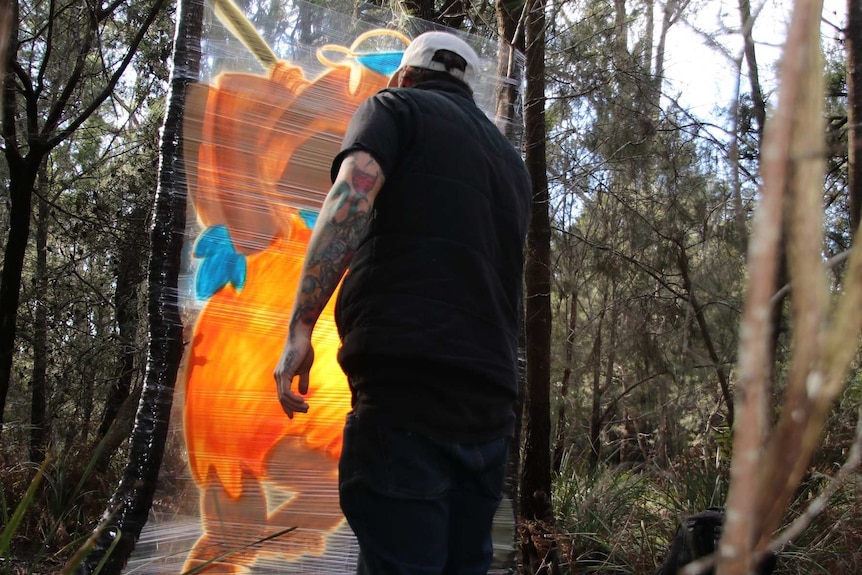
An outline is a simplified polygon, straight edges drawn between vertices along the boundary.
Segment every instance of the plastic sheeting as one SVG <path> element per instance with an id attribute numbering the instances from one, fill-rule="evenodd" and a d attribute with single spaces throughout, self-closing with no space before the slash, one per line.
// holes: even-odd
<path id="1" fill-rule="evenodd" d="M 353 573 L 358 550 L 337 504 L 337 459 L 341 450 L 341 431 L 350 400 L 347 383 L 334 358 L 339 344 L 333 320 L 333 300 L 323 313 L 313 334 L 316 360 L 312 371 L 308 413 L 288 420 L 277 401 L 273 370 L 282 348 L 304 253 L 320 205 L 330 187 L 329 168 L 355 107 L 386 84 L 410 38 L 428 28 L 427 23 L 394 20 L 378 8 L 361 8 L 353 18 L 308 3 L 256 4 L 242 10 L 223 0 L 214 0 L 208 7 L 203 33 L 200 77 L 187 88 L 182 129 L 185 176 L 189 201 L 184 268 L 180 293 L 187 347 L 178 381 L 172 429 L 178 454 L 188 467 L 165 467 L 152 515 L 126 571 L 138 573 L 177 573 L 207 564 L 202 573 Z M 496 74 L 498 45 L 466 36 L 486 65 L 476 87 L 477 101 L 492 117 L 502 80 Z M 512 554 L 514 520 L 510 506 L 502 506 L 494 529 L 501 571 Z M 168 506 L 158 502 L 179 497 L 185 500 Z"/>

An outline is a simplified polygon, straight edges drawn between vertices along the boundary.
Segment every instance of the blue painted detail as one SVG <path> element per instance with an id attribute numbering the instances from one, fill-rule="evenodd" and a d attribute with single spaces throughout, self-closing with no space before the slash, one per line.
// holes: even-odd
<path id="1" fill-rule="evenodd" d="M 316 223 L 319 213 L 318 211 L 304 209 L 300 209 L 298 212 L 303 221 L 309 229 L 313 229 Z"/>
<path id="2" fill-rule="evenodd" d="M 231 241 L 227 228 L 221 224 L 209 228 L 202 233 L 195 245 L 193 256 L 202 260 L 195 277 L 195 293 L 197 298 L 201 300 L 207 300 L 230 282 L 239 292 L 244 286 L 246 281 L 247 267 L 245 256 L 236 252 Z"/>
<path id="3" fill-rule="evenodd" d="M 401 51 L 365 53 L 356 54 L 356 59 L 364 66 L 374 71 L 386 76 L 390 75 L 396 71 L 400 65 L 403 54 Z"/>

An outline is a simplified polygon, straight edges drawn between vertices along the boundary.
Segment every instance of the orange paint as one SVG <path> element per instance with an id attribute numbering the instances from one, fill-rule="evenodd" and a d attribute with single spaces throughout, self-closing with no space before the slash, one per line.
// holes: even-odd
<path id="1" fill-rule="evenodd" d="M 331 184 L 328 172 L 352 114 L 362 101 L 386 85 L 387 77 L 349 62 L 308 81 L 300 68 L 280 62 L 267 77 L 229 73 L 220 75 L 212 85 L 191 85 L 187 94 L 184 128 L 187 185 L 197 221 L 202 230 L 224 225 L 236 252 L 245 258 L 245 282 L 240 290 L 228 282 L 205 301 L 194 322 L 185 371 L 184 431 L 192 475 L 201 491 L 201 514 L 204 533 L 186 560 L 187 569 L 285 526 L 306 520 L 308 531 L 290 535 L 265 552 L 291 556 L 323 553 L 326 535 L 343 523 L 336 502 L 321 503 L 321 513 L 307 513 L 301 487 L 296 486 L 295 476 L 311 472 L 336 483 L 335 461 L 341 453 L 343 420 L 351 405 L 348 384 L 335 359 L 339 344 L 333 318 L 334 296 L 323 312 L 312 335 L 315 354 L 308 395 L 309 413 L 287 418 L 277 399 L 273 370 L 281 353 L 310 231 L 299 212 L 302 208 L 318 210 Z M 230 561 L 207 568 L 205 572 L 241 572 L 257 560 L 257 551 L 243 551 Z M 277 506 L 268 498 L 272 485 L 292 495 Z"/>
<path id="2" fill-rule="evenodd" d="M 309 447 L 337 457 L 340 453 L 343 417 L 349 409 L 349 389 L 334 358 L 339 344 L 333 318 L 334 297 L 321 316 L 314 333 L 315 363 L 311 373 L 310 412 L 288 420 L 277 401 L 273 370 L 282 349 L 310 230 L 297 215 L 296 203 L 306 202 L 309 191 L 318 192 L 321 204 L 330 185 L 328 164 L 337 152 L 352 113 L 361 102 L 385 85 L 387 78 L 367 70 L 356 94 L 348 91 L 349 68 L 334 69 L 312 83 L 302 79 L 300 69 L 284 67 L 275 72 L 285 84 L 252 75 L 230 74 L 219 77 L 214 88 L 198 86 L 192 99 L 205 107 L 186 111 L 194 134 L 201 138 L 195 145 L 198 161 L 190 165 L 189 187 L 200 222 L 206 226 L 225 225 L 238 252 L 247 254 L 247 284 L 239 292 L 228 284 L 205 304 L 196 322 L 186 375 L 185 431 L 194 478 L 202 484 L 212 466 L 230 496 L 240 496 L 240 470 L 244 466 L 257 475 L 262 474 L 263 463 L 272 446 L 284 436 L 304 436 Z"/>
<path id="3" fill-rule="evenodd" d="M 300 228 L 288 239 L 278 239 L 265 251 L 249 256 L 247 285 L 240 292 L 227 286 L 210 299 L 196 322 L 186 375 L 185 432 L 191 468 L 198 483 L 203 483 L 211 467 L 226 491 L 233 497 L 239 497 L 241 469 L 245 467 L 258 477 L 263 475 L 264 462 L 272 447 L 282 438 L 289 435 L 304 437 L 309 447 L 337 458 L 341 449 L 341 430 L 350 399 L 346 380 L 334 358 L 339 344 L 333 318 L 333 301 L 326 307 L 315 330 L 313 343 L 316 354 L 308 397 L 310 412 L 288 420 L 278 401 L 272 373 L 286 337 L 290 312 L 309 232 L 295 216 L 294 228 Z"/>

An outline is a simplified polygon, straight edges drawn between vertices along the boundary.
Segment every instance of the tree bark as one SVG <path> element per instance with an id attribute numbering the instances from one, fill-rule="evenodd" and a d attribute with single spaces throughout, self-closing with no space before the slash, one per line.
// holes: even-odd
<path id="1" fill-rule="evenodd" d="M 550 361 L 551 317 L 550 235 L 549 198 L 546 168 L 545 85 L 545 0 L 536 0 L 530 5 L 526 22 L 526 105 L 525 112 L 526 164 L 531 176 L 533 191 L 532 213 L 527 240 L 525 272 L 526 289 L 527 389 L 525 401 L 525 453 L 522 472 L 520 509 L 523 517 L 536 520 L 546 515 L 546 511 L 537 499 L 537 495 L 549 499 L 551 494 L 550 455 Z"/>
<path id="2" fill-rule="evenodd" d="M 516 110 L 516 103 L 520 101 L 520 87 L 523 76 L 522 65 L 518 60 L 516 50 L 523 50 L 524 41 L 519 19 L 523 11 L 524 0 L 498 1 L 495 7 L 499 38 L 498 49 L 498 74 L 502 80 L 497 92 L 495 124 L 515 146 L 519 143 L 522 130 L 519 124 L 522 117 L 520 110 Z M 499 568 L 503 572 L 515 572 L 517 568 L 517 509 L 519 496 L 520 448 L 522 425 L 522 411 L 526 385 L 526 377 L 524 308 L 522 304 L 519 311 L 518 372 L 518 402 L 516 408 L 516 417 L 513 441 L 510 446 L 503 492 L 506 504 L 510 507 L 513 521 L 515 526 L 512 543 L 512 552 L 503 560 L 492 565 L 492 570 Z"/>
<path id="3" fill-rule="evenodd" d="M 847 61 L 847 80 L 848 144 L 848 187 L 850 195 L 850 217 L 851 231 L 855 239 L 862 217 L 862 129 L 858 126 L 862 118 L 862 0 L 847 0 L 848 20 L 845 36 Z"/>
<path id="4" fill-rule="evenodd" d="M 434 21 L 434 17 L 435 13 L 434 8 L 434 0 L 402 0 L 401 3 L 407 13 L 411 15 L 427 21 Z"/>
<path id="5" fill-rule="evenodd" d="M 572 373 L 572 363 L 574 359 L 574 341 L 577 328 L 578 290 L 571 290 L 569 306 L 569 319 L 566 332 L 565 353 L 566 363 L 563 374 L 557 413 L 556 436 L 552 460 L 552 469 L 555 473 L 559 473 L 561 468 L 566 446 L 566 432 L 568 424 L 566 404 Z"/>
<path id="6" fill-rule="evenodd" d="M 758 140 L 762 139 L 764 126 L 766 119 L 766 105 L 759 79 L 759 73 L 757 65 L 755 45 L 752 35 L 753 22 L 751 13 L 750 0 L 739 0 L 739 8 L 744 44 L 744 54 L 749 73 L 749 81 L 753 106 L 757 125 Z"/>
<path id="7" fill-rule="evenodd" d="M 500 38 L 498 52 L 498 75 L 503 79 L 497 91 L 497 107 L 495 121 L 502 132 L 513 142 L 518 140 L 518 127 L 515 120 L 520 118 L 520 110 L 516 110 L 515 105 L 518 99 L 522 77 L 522 70 L 517 58 L 516 50 L 524 51 L 524 36 L 521 18 L 525 5 L 524 0 L 509 0 L 497 2 L 495 7 L 498 27 L 498 34 Z"/>
<path id="8" fill-rule="evenodd" d="M 96 471 L 105 472 L 113 455 L 122 443 L 122 438 L 127 437 L 133 426 L 134 417 L 128 414 L 128 402 L 138 368 L 137 335 L 140 325 L 138 290 L 146 275 L 146 239 L 147 221 L 146 210 L 143 205 L 138 205 L 127 218 L 130 225 L 123 243 L 123 253 L 118 259 L 116 275 L 117 284 L 114 300 L 119 343 L 117 372 L 109 390 L 97 437 L 97 443 L 110 434 L 112 438 L 102 443 L 97 456 Z M 135 396 L 141 396 L 139 388 Z M 121 409 L 126 415 L 121 417 Z"/>
<path id="9" fill-rule="evenodd" d="M 600 451 L 599 438 L 599 429 L 598 425 L 601 415 L 601 353 L 603 345 L 602 338 L 602 334 L 604 322 L 604 312 L 597 318 L 599 319 L 593 344 L 591 356 L 592 374 L 592 386 L 590 420 L 590 433 L 589 437 L 590 447 L 590 454 L 589 461 L 590 469 L 595 469 L 598 464 Z M 605 303 L 607 298 L 602 298 Z"/>

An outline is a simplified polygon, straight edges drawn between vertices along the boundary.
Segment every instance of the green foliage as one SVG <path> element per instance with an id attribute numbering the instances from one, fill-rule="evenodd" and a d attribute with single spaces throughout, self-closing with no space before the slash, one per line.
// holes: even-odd
<path id="1" fill-rule="evenodd" d="M 652 487 L 656 494 L 656 501 L 665 513 L 675 513 L 692 514 L 711 507 L 722 507 L 726 498 L 728 486 L 729 458 L 720 447 L 715 447 L 711 453 L 705 448 L 693 446 L 687 455 L 676 459 L 670 468 L 657 472 Z"/>
<path id="2" fill-rule="evenodd" d="M 2 503 L 2 514 L 3 522 L 5 526 L 0 537 L 0 556 L 7 557 L 13 536 L 18 529 L 25 514 L 32 504 L 44 474 L 48 461 L 46 460 L 38 470 L 20 501 L 17 505 L 11 517 L 8 514 L 8 507 L 7 502 L 6 489 L 0 485 L 0 503 Z"/>
<path id="3" fill-rule="evenodd" d="M 553 500 L 557 524 L 552 535 L 561 556 L 561 572 L 568 574 L 598 572 L 642 574 L 652 573 L 665 557 L 676 528 L 684 517 L 724 503 L 728 480 L 727 461 L 717 443 L 723 442 L 720 431 L 709 442 L 717 451 L 692 448 L 688 453 L 677 458 L 669 469 L 646 466 L 639 468 L 603 465 L 591 470 L 566 458 L 562 471 L 555 479 Z M 854 475 L 838 492 L 823 511 L 802 534 L 780 550 L 778 573 L 785 575 L 808 575 L 814 573 L 849 575 L 859 573 L 862 565 L 862 480 Z M 803 514 L 812 501 L 832 479 L 827 475 L 814 471 L 802 484 L 785 519 L 785 526 Z"/>

